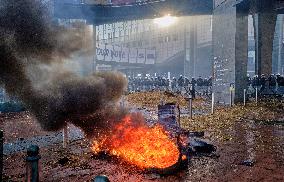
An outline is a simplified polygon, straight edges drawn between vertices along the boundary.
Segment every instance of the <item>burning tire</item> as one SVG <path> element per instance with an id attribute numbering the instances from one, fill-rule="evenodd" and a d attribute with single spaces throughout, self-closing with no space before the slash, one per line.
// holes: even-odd
<path id="1" fill-rule="evenodd" d="M 153 168 L 147 169 L 147 172 L 152 173 L 156 173 L 162 175 L 171 175 L 176 173 L 180 171 L 185 169 L 186 168 L 188 164 L 188 160 L 187 158 L 183 159 L 182 155 L 180 155 L 179 160 L 173 165 L 166 168 L 161 169 L 155 168 Z"/>

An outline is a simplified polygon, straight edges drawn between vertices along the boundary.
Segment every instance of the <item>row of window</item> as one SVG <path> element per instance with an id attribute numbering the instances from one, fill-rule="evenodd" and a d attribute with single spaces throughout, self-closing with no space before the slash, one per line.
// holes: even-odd
<path id="1" fill-rule="evenodd" d="M 163 36 L 159 36 L 157 42 L 158 40 L 158 44 L 162 44 L 166 42 L 175 42 L 179 41 L 179 37 L 177 33 L 176 33 L 172 35 Z M 130 46 L 136 47 L 147 46 L 150 44 L 150 41 L 146 39 L 146 40 L 131 41 L 126 43 L 123 43 L 128 47 L 132 47 Z M 98 42 L 100 40 L 98 36 L 97 37 Z M 109 35 L 107 36 L 112 36 L 110 35 Z"/>
<path id="2" fill-rule="evenodd" d="M 178 34 L 177 33 L 175 34 L 166 36 L 162 37 L 162 36 L 158 38 L 159 45 L 160 44 L 161 44 L 165 42 L 171 42 L 171 41 L 175 42 L 179 40 Z"/>
<path id="3" fill-rule="evenodd" d="M 107 24 L 101 25 L 96 27 L 97 38 L 100 40 L 103 39 L 108 39 L 117 38 L 123 36 L 131 35 L 133 34 L 145 32 L 153 29 L 153 27 L 150 21 L 152 20 L 132 20 L 134 21 L 118 22 L 120 23 Z"/>
<path id="4" fill-rule="evenodd" d="M 143 47 L 141 46 L 146 47 L 151 46 L 151 41 L 147 40 L 140 40 L 136 41 L 130 41 L 132 42 L 123 43 L 124 46 L 129 47 Z M 169 42 L 177 42 L 179 39 L 177 34 L 173 34 L 175 35 L 171 35 L 162 37 L 163 36 L 159 37 L 158 38 L 158 44 L 161 44 Z M 156 43 L 154 42 L 152 42 L 152 45 Z"/>

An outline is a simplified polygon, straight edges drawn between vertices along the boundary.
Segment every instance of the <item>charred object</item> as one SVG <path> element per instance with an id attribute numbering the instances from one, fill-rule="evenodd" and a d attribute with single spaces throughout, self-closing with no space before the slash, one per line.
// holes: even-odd
<path id="1" fill-rule="evenodd" d="M 96 154 L 93 154 L 92 158 L 95 159 L 103 160 L 114 163 L 118 163 L 126 168 L 130 170 L 139 171 L 142 173 L 146 173 L 147 174 L 152 173 L 157 174 L 162 176 L 166 176 L 173 175 L 177 173 L 186 169 L 187 169 L 188 164 L 189 160 L 188 156 L 185 157 L 185 152 L 179 148 L 180 150 L 180 154 L 178 159 L 176 163 L 168 167 L 164 168 L 146 168 L 142 169 L 134 165 L 122 160 L 118 157 L 110 154 L 104 151 L 102 151 Z"/>

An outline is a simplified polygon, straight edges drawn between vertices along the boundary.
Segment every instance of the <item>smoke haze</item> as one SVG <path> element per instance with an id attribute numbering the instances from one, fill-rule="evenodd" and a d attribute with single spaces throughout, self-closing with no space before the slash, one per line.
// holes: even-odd
<path id="1" fill-rule="evenodd" d="M 122 74 L 118 73 L 99 73 L 83 77 L 76 74 L 63 68 L 62 64 L 63 60 L 70 58 L 75 53 L 83 54 L 90 52 L 91 48 L 85 45 L 82 41 L 83 39 L 77 29 L 68 29 L 52 24 L 47 8 L 38 0 L 0 0 L 0 84 L 2 83 L 8 93 L 22 101 L 26 108 L 34 114 L 44 129 L 51 131 L 61 129 L 68 121 L 80 127 L 87 133 L 91 133 L 93 128 L 103 127 L 106 121 L 115 116 L 122 113 L 115 108 L 116 103 L 122 95 L 127 83 Z"/>

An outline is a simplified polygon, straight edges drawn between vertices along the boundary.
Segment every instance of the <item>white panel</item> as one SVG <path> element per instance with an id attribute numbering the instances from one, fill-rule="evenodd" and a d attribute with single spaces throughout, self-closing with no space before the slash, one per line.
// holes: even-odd
<path id="1" fill-rule="evenodd" d="M 156 55 L 156 51 L 154 50 L 146 50 L 146 62 L 144 63 L 149 64 L 155 64 Z"/>
<path id="2" fill-rule="evenodd" d="M 114 45 L 113 48 L 112 55 L 111 53 L 112 57 L 112 61 L 119 62 L 120 62 L 121 47 L 116 45 Z"/>
<path id="3" fill-rule="evenodd" d="M 145 57 L 146 51 L 145 49 L 138 49 L 137 62 L 137 63 L 144 64 L 145 63 L 145 59 L 146 55 Z"/>
<path id="4" fill-rule="evenodd" d="M 105 44 L 101 44 L 97 43 L 96 46 L 96 52 L 97 60 L 103 61 L 104 60 L 105 48 Z"/>
<path id="5" fill-rule="evenodd" d="M 129 55 L 129 48 L 123 47 L 122 46 L 121 57 L 121 62 L 128 63 Z"/>
<path id="6" fill-rule="evenodd" d="M 106 45 L 105 52 L 105 61 L 112 61 L 112 55 L 111 54 L 113 50 L 113 46 L 111 45 Z"/>

